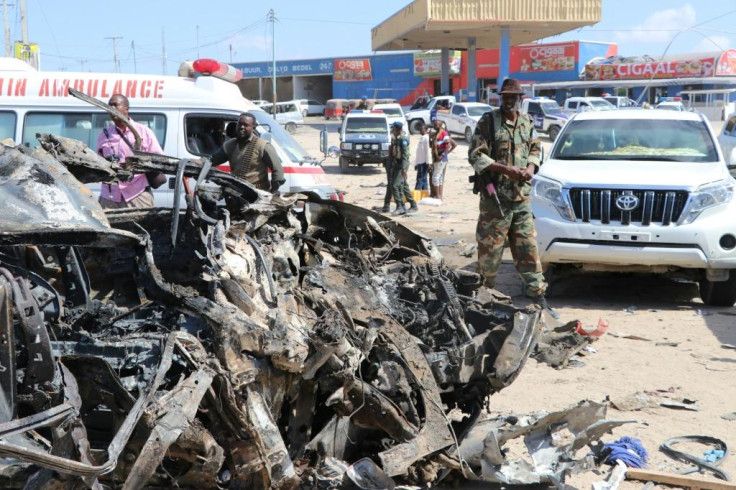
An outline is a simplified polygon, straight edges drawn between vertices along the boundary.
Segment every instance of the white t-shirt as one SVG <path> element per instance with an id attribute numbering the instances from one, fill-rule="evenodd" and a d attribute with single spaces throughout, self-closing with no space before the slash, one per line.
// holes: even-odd
<path id="1" fill-rule="evenodd" d="M 416 158 L 415 162 L 418 164 L 428 163 L 431 160 L 429 159 L 430 153 L 430 145 L 429 134 L 423 134 L 420 138 L 415 154 Z"/>

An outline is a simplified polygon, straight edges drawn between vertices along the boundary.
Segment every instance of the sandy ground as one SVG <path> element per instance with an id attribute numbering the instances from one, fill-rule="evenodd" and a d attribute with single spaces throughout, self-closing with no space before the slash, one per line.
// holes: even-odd
<path id="1" fill-rule="evenodd" d="M 685 468 L 687 464 L 673 460 L 657 449 L 668 438 L 686 435 L 706 435 L 722 439 L 732 448 L 736 448 L 736 421 L 725 420 L 720 416 L 736 411 L 736 350 L 725 348 L 724 344 L 736 345 L 736 309 L 705 307 L 700 300 L 696 285 L 643 275 L 597 274 L 563 278 L 549 289 L 548 300 L 564 321 L 578 319 L 586 325 L 596 324 L 601 317 L 610 323 L 608 333 L 592 344 L 596 352 L 587 353 L 574 367 L 557 370 L 530 359 L 519 377 L 510 387 L 491 397 L 491 413 L 525 413 L 563 409 L 585 399 L 600 401 L 620 398 L 639 392 L 661 393 L 655 399 L 694 400 L 698 412 L 657 406 L 634 411 L 609 410 L 608 418 L 634 421 L 615 430 L 603 439 L 609 443 L 624 435 L 641 439 L 650 456 L 649 469 L 670 472 Z M 419 213 L 399 218 L 405 224 L 445 245 L 440 248 L 448 264 L 475 270 L 477 256 L 462 256 L 475 241 L 478 197 L 473 195 L 468 180 L 471 170 L 467 162 L 467 145 L 457 135 L 458 147 L 450 156 L 445 188 L 445 203 L 440 207 L 420 206 Z M 383 205 L 385 187 L 377 187 L 386 180 L 383 168 L 373 165 L 352 168 L 349 174 L 340 174 L 337 159 L 328 158 L 322 164 L 334 187 L 346 191 L 346 201 L 369 208 Z M 507 250 L 502 267 L 498 289 L 511 296 L 516 304 L 525 304 L 520 281 Z M 307 125 L 299 128 L 295 136 L 313 155 L 318 156 L 318 131 L 324 123 L 320 118 L 308 118 Z M 567 483 L 576 488 L 590 488 L 591 482 L 606 478 L 609 473 L 608 467 L 602 467 L 600 474 L 588 473 L 570 478 Z M 736 456 L 731 455 L 720 467 L 736 479 Z M 339 145 L 335 122 L 328 125 L 330 145 Z M 620 488 L 624 490 L 642 488 L 643 482 L 625 481 Z M 700 457 L 706 448 L 697 445 L 686 449 Z M 412 154 L 419 136 L 411 136 Z M 416 173 L 412 170 L 409 175 L 412 189 Z M 543 145 L 549 149 L 550 141 L 542 136 Z M 721 124 L 716 123 L 713 128 L 718 132 Z M 699 475 L 712 480 L 711 475 Z"/>

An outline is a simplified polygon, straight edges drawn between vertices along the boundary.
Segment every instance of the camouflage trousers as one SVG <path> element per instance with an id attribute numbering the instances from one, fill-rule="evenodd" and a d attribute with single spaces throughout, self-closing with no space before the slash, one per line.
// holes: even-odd
<path id="1" fill-rule="evenodd" d="M 515 266 L 525 286 L 527 296 L 537 296 L 545 293 L 547 286 L 542 271 L 536 239 L 536 234 L 530 202 L 515 202 L 501 201 L 503 217 L 494 198 L 481 196 L 479 208 L 480 212 L 476 232 L 476 237 L 478 244 L 478 255 L 479 273 L 484 277 L 485 285 L 489 287 L 495 287 L 496 278 L 502 259 L 505 241 L 507 236 Z"/>
<path id="2" fill-rule="evenodd" d="M 407 182 L 407 179 L 403 176 L 401 165 L 392 165 L 390 169 L 390 187 L 389 191 L 391 192 L 392 196 L 398 207 L 402 206 L 405 198 L 409 204 L 415 205 L 412 193 Z"/>

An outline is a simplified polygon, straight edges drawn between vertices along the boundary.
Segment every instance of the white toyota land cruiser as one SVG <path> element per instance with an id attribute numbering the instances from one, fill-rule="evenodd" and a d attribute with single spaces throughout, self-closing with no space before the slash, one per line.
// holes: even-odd
<path id="1" fill-rule="evenodd" d="M 617 111 L 585 112 L 573 116 L 560 134 L 549 155 L 533 182 L 532 201 L 542 262 L 549 267 L 570 263 L 585 270 L 632 271 L 663 273 L 699 281 L 702 301 L 708 305 L 731 306 L 736 300 L 736 204 L 733 193 L 736 185 L 710 126 L 702 115 L 689 112 L 625 109 Z"/>

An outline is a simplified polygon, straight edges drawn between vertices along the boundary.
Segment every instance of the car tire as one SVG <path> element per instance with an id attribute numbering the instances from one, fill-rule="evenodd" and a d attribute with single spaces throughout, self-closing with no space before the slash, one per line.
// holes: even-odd
<path id="1" fill-rule="evenodd" d="M 706 278 L 701 279 L 699 286 L 699 290 L 701 299 L 707 306 L 719 306 L 732 307 L 736 301 L 736 271 L 729 269 L 729 278 L 725 281 L 717 281 L 719 282 L 710 281 Z"/>
<path id="2" fill-rule="evenodd" d="M 297 128 L 296 124 L 292 122 L 288 122 L 285 126 L 285 130 L 290 134 L 294 134 L 295 133 Z"/>
<path id="3" fill-rule="evenodd" d="M 548 130 L 548 135 L 550 140 L 553 142 L 555 141 L 559 133 L 560 129 L 558 126 L 551 126 Z"/>
<path id="4" fill-rule="evenodd" d="M 349 167 L 349 160 L 345 157 L 340 156 L 339 161 L 339 165 L 341 173 L 348 173 Z"/>
<path id="5" fill-rule="evenodd" d="M 473 132 L 469 126 L 465 128 L 465 139 L 468 144 L 472 143 L 473 136 Z"/>
<path id="6" fill-rule="evenodd" d="M 424 122 L 420 119 L 414 119 L 409 122 L 409 133 L 412 134 L 418 134 L 420 126 Z"/>

